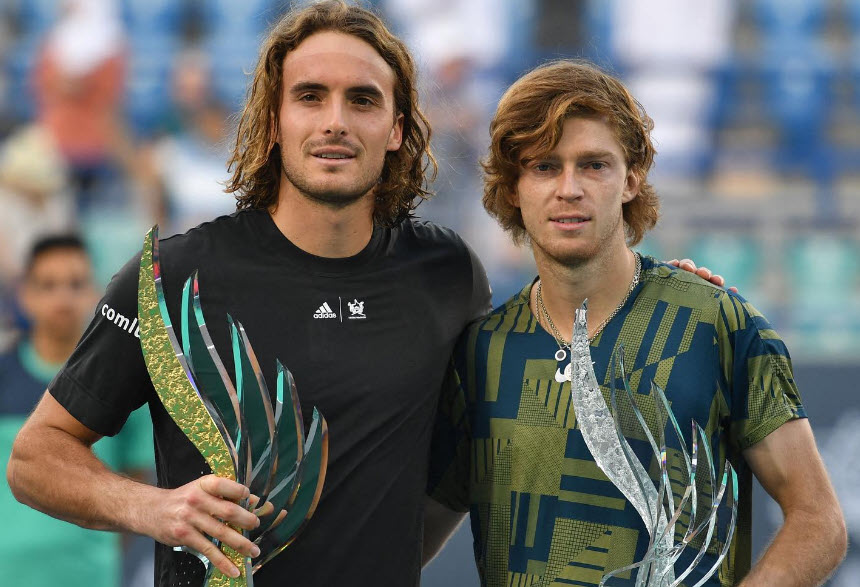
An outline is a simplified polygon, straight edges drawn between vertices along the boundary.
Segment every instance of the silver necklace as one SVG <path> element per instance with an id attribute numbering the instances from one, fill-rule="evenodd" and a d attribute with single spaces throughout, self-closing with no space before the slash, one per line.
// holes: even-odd
<path id="1" fill-rule="evenodd" d="M 570 347 L 571 342 L 565 340 L 560 333 L 554 323 L 544 303 L 542 295 L 542 281 L 539 281 L 537 286 L 536 301 L 542 315 L 549 326 L 553 336 L 560 349 L 555 354 L 556 360 L 560 362 L 565 360 L 567 356 L 567 351 Z M 627 292 L 625 296 L 612 312 L 601 322 L 593 334 L 588 339 L 590 344 L 599 335 L 608 323 L 624 306 L 639 282 L 641 269 L 641 258 L 639 254 L 634 252 L 635 262 L 635 266 L 634 275 Z"/>

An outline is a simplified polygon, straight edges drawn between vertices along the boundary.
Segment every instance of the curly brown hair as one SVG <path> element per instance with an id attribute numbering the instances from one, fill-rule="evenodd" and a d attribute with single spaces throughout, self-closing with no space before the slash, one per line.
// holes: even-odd
<path id="1" fill-rule="evenodd" d="M 405 44 L 391 33 L 380 18 L 370 10 L 338 0 L 328 0 L 288 12 L 275 24 L 264 42 L 249 90 L 248 99 L 239 120 L 235 144 L 227 168 L 232 174 L 226 185 L 225 192 L 236 193 L 237 209 L 270 209 L 277 204 L 282 171 L 280 149 L 275 142 L 275 134 L 279 124 L 279 111 L 282 95 L 283 63 L 286 55 L 308 37 L 318 32 L 331 31 L 352 35 L 370 44 L 392 69 L 395 75 L 394 100 L 395 114 L 403 114 L 403 139 L 400 149 L 386 153 L 380 181 L 375 187 L 374 222 L 391 227 L 409 216 L 418 204 L 429 196 L 425 174 L 430 169 L 430 182 L 435 176 L 438 167 L 429 145 L 431 131 L 429 123 L 419 107 L 414 62 Z"/>
<path id="2" fill-rule="evenodd" d="M 561 138 L 565 120 L 571 117 L 598 117 L 607 121 L 612 128 L 622 148 L 628 168 L 632 170 L 640 181 L 638 195 L 622 206 L 628 245 L 639 243 L 646 232 L 656 224 L 659 216 L 659 200 L 653 187 L 646 180 L 656 152 L 650 137 L 653 121 L 620 81 L 585 60 L 557 60 L 538 67 L 517 80 L 502 97 L 490 126 L 491 142 L 488 156 L 482 163 L 485 184 L 483 198 L 484 207 L 519 244 L 527 238 L 520 209 L 511 203 L 522 166 L 523 151 L 535 149 L 538 158 L 554 150 Z"/>

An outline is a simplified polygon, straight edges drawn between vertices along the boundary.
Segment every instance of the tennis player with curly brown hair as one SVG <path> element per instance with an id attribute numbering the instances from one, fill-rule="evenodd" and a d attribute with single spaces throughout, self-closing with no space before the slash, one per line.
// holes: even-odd
<path id="1" fill-rule="evenodd" d="M 350 586 L 417 585 L 419 580 L 427 463 L 432 423 L 454 342 L 467 323 L 489 311 L 490 294 L 484 270 L 465 243 L 453 231 L 412 218 L 410 212 L 427 194 L 426 175 L 436 167 L 429 148 L 430 130 L 417 102 L 415 65 L 405 46 L 369 11 L 332 0 L 291 12 L 276 24 L 263 46 L 239 127 L 227 191 L 236 193 L 239 211 L 161 242 L 163 280 L 169 309 L 177 324 L 182 282 L 197 269 L 204 313 L 221 357 L 231 357 L 226 314 L 243 323 L 272 390 L 278 359 L 293 372 L 306 417 L 317 406 L 329 425 L 329 462 L 322 495 L 313 518 L 297 540 L 254 575 L 254 585 Z M 258 518 L 235 504 L 249 489 L 211 475 L 201 455 L 173 423 L 156 396 L 145 367 L 138 339 L 116 318 L 137 316 L 138 256 L 114 277 L 85 336 L 19 436 L 7 472 L 17 498 L 50 514 L 90 528 L 138 532 L 157 539 L 156 585 L 202 584 L 203 566 L 192 556 L 171 547 L 186 546 L 199 550 L 225 572 L 238 572 L 206 536 L 253 556 L 256 547 L 221 521 L 251 529 Z M 146 486 L 110 473 L 89 451 L 95 440 L 118 432 L 130 412 L 147 403 L 152 413 L 160 486 Z"/>
<path id="2" fill-rule="evenodd" d="M 453 511 L 470 511 L 479 573 L 485 587 L 520 585 L 595 585 L 634 585 L 701 585 L 709 587 L 810 586 L 821 584 L 846 553 L 846 530 L 840 507 L 819 454 L 792 373 L 789 351 L 763 315 L 741 296 L 631 249 L 656 224 L 659 200 L 647 180 L 655 153 L 650 137 L 653 122 L 621 82 L 586 61 L 560 60 L 534 69 L 515 82 L 502 98 L 491 125 L 491 148 L 485 163 L 484 206 L 518 242 L 529 241 L 539 275 L 505 303 L 466 330 L 454 353 L 458 385 L 443 392 L 430 472 L 433 497 Z M 752 480 L 754 476 L 779 505 L 786 519 L 761 560 L 753 565 L 751 543 Z M 593 396 L 609 402 L 611 386 L 623 389 L 625 374 L 643 414 L 637 422 L 630 407 L 614 409 L 615 419 L 574 401 L 590 383 L 577 376 L 572 351 L 583 348 L 594 375 Z M 681 515 L 665 539 L 637 508 L 647 485 L 660 486 L 661 458 L 666 460 L 670 499 Z M 731 497 L 724 500 L 714 531 L 703 532 L 729 463 L 737 473 L 737 524 L 729 531 Z M 629 463 L 605 439 L 622 434 L 643 468 L 642 492 L 629 491 L 634 475 Z M 633 566 L 645 558 L 652 543 L 678 557 L 655 573 Z M 652 392 L 652 382 L 663 389 L 682 431 L 674 436 Z M 707 445 L 712 451 L 716 474 L 699 451 L 698 469 L 694 475 L 684 447 Z M 588 299 L 587 320 L 577 345 L 573 339 L 575 311 Z M 658 450 L 647 441 L 666 427 L 667 443 Z M 626 373 L 611 359 L 622 345 L 626 352 Z M 697 441 L 689 431 L 692 420 L 702 427 Z M 692 480 L 698 491 L 681 498 Z M 647 507 L 664 508 L 655 498 Z"/>

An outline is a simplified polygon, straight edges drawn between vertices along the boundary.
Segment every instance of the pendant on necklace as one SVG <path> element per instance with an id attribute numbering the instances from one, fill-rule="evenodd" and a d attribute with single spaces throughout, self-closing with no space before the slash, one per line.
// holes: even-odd
<path id="1" fill-rule="evenodd" d="M 558 367 L 555 374 L 555 381 L 559 383 L 570 382 L 571 380 L 571 364 L 569 360 L 564 368 Z M 555 359 L 560 363 L 564 362 L 567 358 L 567 353 L 566 349 L 561 348 L 555 352 Z"/>

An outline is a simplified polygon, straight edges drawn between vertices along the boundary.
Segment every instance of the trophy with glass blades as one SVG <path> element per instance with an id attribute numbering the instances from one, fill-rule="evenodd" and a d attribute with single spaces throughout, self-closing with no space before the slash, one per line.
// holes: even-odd
<path id="1" fill-rule="evenodd" d="M 253 585 L 252 574 L 286 548 L 305 526 L 316 508 L 324 482 L 328 453 L 327 423 L 315 407 L 309 429 L 306 434 L 293 376 L 286 367 L 276 361 L 276 387 L 274 395 L 270 393 L 247 335 L 241 324 L 227 314 L 235 376 L 234 384 L 214 346 L 203 315 L 197 272 L 185 280 L 179 311 L 181 323 L 181 340 L 177 338 L 166 304 L 162 283 L 159 256 L 158 229 L 156 225 L 146 236 L 141 257 L 138 293 L 138 312 L 141 344 L 146 365 L 156 391 L 167 412 L 202 455 L 213 473 L 247 486 L 260 501 L 252 505 L 247 498 L 241 505 L 249 509 L 259 510 L 269 503 L 272 507 L 255 530 L 243 533 L 260 548 L 261 554 L 252 560 L 211 538 L 240 571 L 240 576 L 234 579 L 223 574 L 201 554 L 182 547 L 200 558 L 206 567 L 204 587 L 244 587 Z"/>
<path id="2" fill-rule="evenodd" d="M 571 348 L 571 389 L 573 406 L 583 438 L 597 465 L 633 506 L 643 521 L 650 535 L 648 547 L 642 560 L 604 574 L 600 585 L 609 587 L 620 582 L 623 577 L 634 577 L 635 587 L 677 587 L 696 569 L 698 580 L 692 587 L 699 587 L 717 572 L 730 547 L 737 518 L 738 483 L 736 473 L 727 461 L 718 482 L 707 434 L 696 422 L 692 422 L 692 450 L 688 451 L 682 432 L 663 390 L 651 382 L 651 397 L 657 422 L 658 438 L 654 437 L 625 375 L 623 346 L 619 346 L 613 354 L 610 366 L 610 410 L 599 387 L 593 368 L 586 325 L 587 301 L 576 312 Z M 659 481 L 656 486 L 622 432 L 622 422 L 632 421 L 639 427 L 639 436 L 644 435 L 659 465 Z M 731 497 L 730 521 L 726 529 L 722 548 L 709 568 L 698 569 L 717 533 L 717 513 L 727 491 Z M 676 434 L 682 462 L 682 495 L 676 504 L 673 492 L 678 490 L 678 481 L 672 487 L 667 464 L 667 426 Z M 675 564 L 694 541 L 701 544 L 691 562 L 682 569 L 676 569 Z M 676 525 L 683 514 L 688 522 L 680 541 L 676 539 Z M 698 511 L 700 485 L 710 487 L 710 496 L 704 495 L 705 507 Z M 620 368 L 624 394 L 617 393 L 615 382 L 616 367 Z M 627 398 L 628 414 L 620 406 L 620 398 Z"/>

